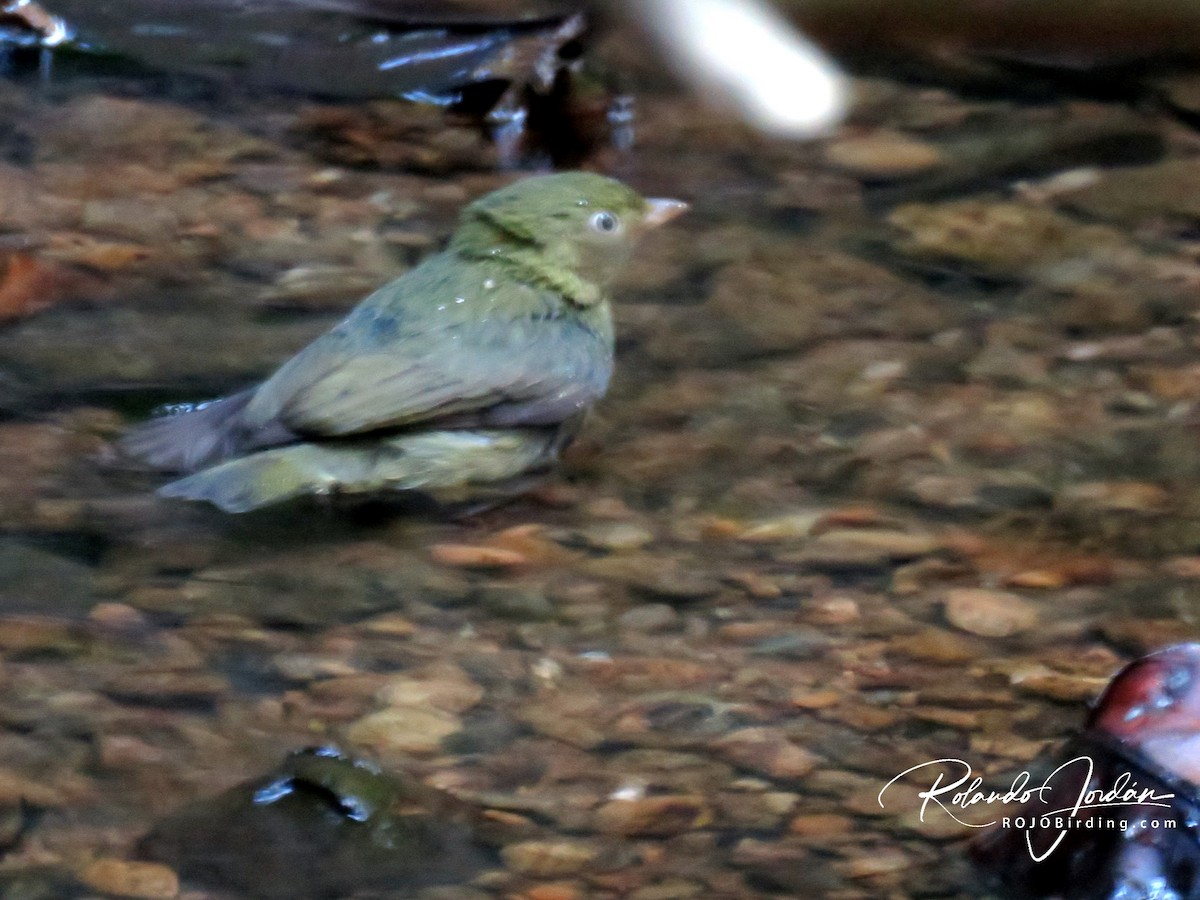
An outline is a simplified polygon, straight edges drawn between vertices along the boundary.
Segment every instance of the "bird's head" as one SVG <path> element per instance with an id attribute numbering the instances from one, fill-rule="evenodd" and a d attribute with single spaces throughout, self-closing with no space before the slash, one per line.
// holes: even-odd
<path id="1" fill-rule="evenodd" d="M 624 265 L 635 243 L 644 232 L 677 216 L 689 207 L 680 200 L 647 199 L 619 181 L 589 172 L 568 172 L 524 179 L 487 195 L 467 206 L 450 247 L 473 256 L 495 257 L 535 272 L 575 302 L 587 306 L 603 298 L 603 288 Z"/>

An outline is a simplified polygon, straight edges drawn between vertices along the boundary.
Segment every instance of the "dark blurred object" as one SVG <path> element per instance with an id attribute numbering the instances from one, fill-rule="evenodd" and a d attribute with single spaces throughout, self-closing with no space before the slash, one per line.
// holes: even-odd
<path id="1" fill-rule="evenodd" d="M 120 74 L 168 73 L 201 78 L 229 89 L 268 89 L 334 100 L 398 97 L 457 110 L 485 123 L 499 144 L 501 162 L 510 163 L 542 148 L 556 160 L 586 151 L 607 129 L 580 130 L 576 86 L 589 25 L 582 12 L 565 4 L 536 1 L 477 4 L 437 4 L 419 0 L 99 0 L 52 0 L 49 8 L 11 3 L 0 21 L 0 46 L 43 49 L 35 63 L 46 70 L 45 48 L 55 47 L 55 73 Z M 603 89 L 586 98 L 584 105 L 604 107 L 593 118 L 605 123 L 609 102 L 618 113 L 622 102 Z M 567 140 L 542 141 L 538 138 L 566 134 Z"/>
<path id="2" fill-rule="evenodd" d="M 473 808 L 404 776 L 385 774 L 371 764 L 349 758 L 328 747 L 293 752 L 275 772 L 183 809 L 158 825 L 139 844 L 140 855 L 172 865 L 184 879 L 215 887 L 234 888 L 252 896 L 268 898 L 320 898 L 344 896 L 360 888 L 385 887 L 396 890 L 467 882 L 494 862 L 493 854 L 476 841 Z"/>
<path id="3" fill-rule="evenodd" d="M 974 860 L 995 875 L 1013 897 L 1073 900 L 1200 900 L 1200 643 L 1175 645 L 1135 661 L 1116 675 L 1094 706 L 1081 735 L 1066 746 L 1055 762 L 1056 766 L 1075 760 L 1049 777 L 1050 788 L 1020 809 L 1014 818 L 1050 816 L 1050 828 L 993 828 L 972 846 Z M 1070 810 L 1089 792 L 1123 788 L 1138 792 L 1133 802 L 1104 804 L 1098 796 L 1072 817 Z M 1095 761 L 1089 778 L 1088 766 L 1078 758 Z M 1064 828 L 1054 818 L 1070 820 Z M 1113 822 L 1127 822 L 1124 830 Z"/>
<path id="4" fill-rule="evenodd" d="M 1171 57 L 1200 58 L 1200 5 L 1192 0 L 1058 0 L 965 0 L 949 4 L 941 0 L 781 0 L 780 5 L 813 37 L 836 51 L 863 57 L 887 58 L 889 51 L 920 51 L 929 55 L 965 52 L 1081 68 Z"/>

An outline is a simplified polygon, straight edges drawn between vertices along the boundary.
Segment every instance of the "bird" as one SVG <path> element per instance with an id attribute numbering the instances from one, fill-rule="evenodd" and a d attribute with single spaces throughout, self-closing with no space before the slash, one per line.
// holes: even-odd
<path id="1" fill-rule="evenodd" d="M 185 475 L 159 488 L 159 496 L 208 502 L 228 513 L 241 513 L 308 495 L 370 496 L 412 491 L 444 503 L 467 501 L 490 491 L 518 493 L 531 476 L 547 471 L 578 432 L 586 413 L 606 392 L 614 366 L 614 329 L 608 292 L 639 237 L 689 208 L 683 200 L 644 197 L 620 181 L 592 172 L 574 171 L 524 178 L 465 205 L 447 247 L 363 299 L 342 321 L 292 357 L 262 383 L 225 397 L 180 408 L 136 426 L 120 441 L 123 452 L 157 470 Z"/>

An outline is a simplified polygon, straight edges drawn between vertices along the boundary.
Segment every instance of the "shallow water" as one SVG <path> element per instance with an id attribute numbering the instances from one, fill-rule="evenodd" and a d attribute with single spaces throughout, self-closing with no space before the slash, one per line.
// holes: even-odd
<path id="1" fill-rule="evenodd" d="M 592 163 L 649 193 L 689 199 L 694 211 L 645 243 L 620 292 L 617 380 L 555 477 L 529 497 L 461 521 L 310 504 L 238 518 L 153 498 L 159 479 L 121 463 L 113 439 L 159 403 L 203 399 L 261 378 L 375 287 L 438 246 L 463 202 L 509 180 L 476 130 L 429 109 L 394 101 L 339 106 L 178 82 L 63 77 L 0 82 L 0 244 L 7 261 L 0 298 L 0 812 L 25 798 L 42 812 L 0 860 L 0 896 L 93 896 L 96 858 L 132 859 L 135 841 L 164 815 L 271 769 L 289 750 L 326 742 L 498 810 L 514 831 L 500 863 L 472 886 L 425 890 L 426 897 L 985 897 L 962 852 L 969 831 L 934 809 L 920 822 L 913 789 L 875 799 L 889 778 L 926 759 L 964 758 L 996 789 L 1081 723 L 1086 703 L 1127 658 L 1197 633 L 1200 572 L 1200 467 L 1196 462 L 1199 169 L 1196 135 L 1167 106 L 1135 112 L 1122 102 L 996 90 L 987 95 L 863 78 L 853 122 L 830 140 L 803 145 L 764 140 L 670 92 L 642 95 L 634 151 L 599 150 Z M 189 898 L 239 896 L 188 884 Z"/>

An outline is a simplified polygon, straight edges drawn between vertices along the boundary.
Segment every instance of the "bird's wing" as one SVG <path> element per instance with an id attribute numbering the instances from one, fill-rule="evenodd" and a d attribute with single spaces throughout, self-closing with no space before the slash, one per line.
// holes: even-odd
<path id="1" fill-rule="evenodd" d="M 597 400 L 606 389 L 611 370 L 611 348 L 605 338 L 571 315 L 554 318 L 526 318 L 456 322 L 363 349 L 353 336 L 334 330 L 291 360 L 259 389 L 250 411 L 256 421 L 273 421 L 301 434 L 340 436 L 448 419 L 462 425 L 503 426 L 553 424 L 564 420 Z"/>

